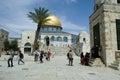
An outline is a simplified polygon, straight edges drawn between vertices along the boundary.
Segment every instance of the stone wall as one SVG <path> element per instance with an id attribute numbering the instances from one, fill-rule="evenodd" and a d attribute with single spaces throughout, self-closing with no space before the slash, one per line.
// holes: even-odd
<path id="1" fill-rule="evenodd" d="M 20 49 L 24 54 L 24 47 L 26 46 L 23 46 L 27 43 L 30 43 L 31 45 L 31 53 L 32 53 L 34 41 L 35 35 L 35 31 L 31 31 L 29 30 L 27 31 L 28 30 L 24 31 L 23 30 L 22 35 L 20 47 L 22 49 Z M 28 39 L 28 37 L 29 37 L 29 38 Z M 20 41 L 19 40 L 19 42 L 20 42 Z"/>
<path id="2" fill-rule="evenodd" d="M 93 36 L 94 36 L 93 32 L 93 28 L 98 22 L 100 26 L 100 44 L 102 48 L 102 51 L 101 49 L 100 54 L 102 58 L 106 65 L 108 65 L 114 61 L 115 61 L 115 51 L 117 51 L 117 43 L 116 28 L 116 20 L 119 19 L 120 19 L 120 6 L 116 4 L 102 4 L 104 5 L 100 5 L 102 6 L 90 16 L 90 28 L 91 44 L 91 48 L 94 44 L 94 42 L 93 38 L 94 40 Z"/>
<path id="3" fill-rule="evenodd" d="M 7 40 L 8 38 L 9 33 L 5 30 L 1 29 L 0 30 L 0 52 L 1 54 L 4 48 L 4 44 L 3 44 L 6 38 Z"/>

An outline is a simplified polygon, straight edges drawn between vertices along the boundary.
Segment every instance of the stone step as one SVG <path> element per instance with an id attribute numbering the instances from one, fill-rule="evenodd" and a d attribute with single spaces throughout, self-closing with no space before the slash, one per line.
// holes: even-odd
<path id="1" fill-rule="evenodd" d="M 113 61 L 115 62 L 111 63 L 112 64 L 107 67 L 109 67 L 116 70 L 120 70 L 120 61 Z"/>
<path id="2" fill-rule="evenodd" d="M 97 58 L 96 59 L 92 59 L 88 60 L 92 63 L 95 62 L 93 63 L 98 62 L 96 63 L 101 62 L 101 59 Z"/>
<path id="3" fill-rule="evenodd" d="M 89 63 L 90 66 L 93 67 L 104 67 L 106 66 L 102 63 L 98 64 L 93 63 Z"/>
<path id="4" fill-rule="evenodd" d="M 118 70 L 119 70 L 118 67 L 119 66 L 112 65 L 107 66 L 113 69 Z"/>
<path id="5" fill-rule="evenodd" d="M 103 63 L 100 58 L 95 58 L 97 59 L 90 59 L 89 64 L 91 67 L 105 67 L 105 65 Z"/>
<path id="6" fill-rule="evenodd" d="M 56 54 L 55 55 L 66 55 L 70 49 L 69 47 L 51 47 L 53 46 L 49 47 L 52 52 L 53 50 Z M 58 53 L 59 53 L 60 54 L 58 54 Z"/>
<path id="7" fill-rule="evenodd" d="M 120 61 L 114 61 L 113 63 L 119 64 L 120 62 Z"/>
<path id="8" fill-rule="evenodd" d="M 119 64 L 117 63 L 111 63 L 111 65 L 115 66 L 119 66 Z"/>

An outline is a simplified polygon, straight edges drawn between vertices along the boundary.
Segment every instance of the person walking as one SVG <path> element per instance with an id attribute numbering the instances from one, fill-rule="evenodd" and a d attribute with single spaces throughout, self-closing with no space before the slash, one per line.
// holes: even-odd
<path id="1" fill-rule="evenodd" d="M 20 50 L 19 52 L 19 55 L 18 64 L 19 65 L 21 61 L 24 65 L 23 57 L 24 58 L 23 52 L 22 54 Z"/>
<path id="2" fill-rule="evenodd" d="M 34 53 L 34 61 L 38 61 L 39 54 L 40 54 L 37 48 L 33 53 Z"/>
<path id="3" fill-rule="evenodd" d="M 13 67 L 13 64 L 14 52 L 12 48 L 9 53 L 10 53 L 10 55 L 7 61 L 8 65 L 8 67 Z"/>
<path id="4" fill-rule="evenodd" d="M 69 60 L 69 66 L 73 66 L 73 57 L 72 50 L 70 50 L 67 55 Z"/>
<path id="5" fill-rule="evenodd" d="M 47 54 L 48 61 L 50 61 L 50 58 L 52 54 L 50 51 L 50 49 Z"/>
<path id="6" fill-rule="evenodd" d="M 40 62 L 43 63 L 44 53 L 44 51 L 41 51 L 40 56 Z"/>

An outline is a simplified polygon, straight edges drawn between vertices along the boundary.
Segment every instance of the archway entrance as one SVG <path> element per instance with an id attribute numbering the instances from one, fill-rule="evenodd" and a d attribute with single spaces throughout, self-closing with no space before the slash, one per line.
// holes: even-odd
<path id="1" fill-rule="evenodd" d="M 48 36 L 45 37 L 46 42 L 46 46 L 49 46 L 50 44 L 50 40 Z"/>
<path id="2" fill-rule="evenodd" d="M 99 23 L 97 24 L 93 27 L 94 40 L 94 57 L 99 57 L 100 56 L 99 53 L 100 41 L 100 36 Z"/>
<path id="3" fill-rule="evenodd" d="M 120 20 L 116 20 L 116 26 L 117 38 L 117 49 L 120 50 L 120 35 L 119 37 L 120 33 Z"/>
<path id="4" fill-rule="evenodd" d="M 31 45 L 28 41 L 26 44 L 25 42 L 24 49 L 24 53 L 30 54 L 31 52 Z"/>

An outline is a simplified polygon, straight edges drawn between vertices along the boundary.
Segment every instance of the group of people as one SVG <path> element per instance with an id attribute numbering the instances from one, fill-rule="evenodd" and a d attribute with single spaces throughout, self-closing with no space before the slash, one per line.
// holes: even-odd
<path id="1" fill-rule="evenodd" d="M 54 54 L 53 55 L 52 54 L 50 51 L 50 49 L 48 52 L 40 51 L 37 49 L 33 52 L 34 56 L 34 60 L 35 62 L 38 61 L 38 58 L 42 64 L 43 62 L 43 58 L 46 58 L 47 61 L 50 61 L 51 54 L 52 55 L 52 57 L 54 57 L 55 54 L 53 51 Z M 14 52 L 12 48 L 9 52 L 9 57 L 7 61 L 8 67 L 13 67 L 14 65 L 13 66 L 13 61 L 15 53 Z M 17 56 L 18 60 L 18 65 L 22 64 L 20 63 L 24 64 L 25 62 L 23 60 L 24 56 L 22 52 L 20 51 L 18 51 L 18 58 Z"/>
<path id="2" fill-rule="evenodd" d="M 83 51 L 80 55 L 80 63 L 83 65 L 89 66 L 89 63 L 90 53 L 86 53 L 84 56 Z M 73 57 L 72 50 L 69 50 L 68 54 L 67 52 L 67 57 L 69 61 L 68 64 L 69 66 L 73 66 Z"/>
<path id="3" fill-rule="evenodd" d="M 99 51 L 101 50 L 101 46 L 96 45 L 92 47 L 91 50 L 91 56 L 90 53 L 86 53 L 84 57 L 83 51 L 80 56 L 81 60 L 81 64 L 84 65 L 89 65 L 89 59 L 91 58 L 95 59 L 96 58 L 100 58 Z"/>
<path id="4" fill-rule="evenodd" d="M 43 58 L 44 58 L 48 61 L 50 61 L 50 58 L 52 54 L 50 51 L 50 49 L 48 52 L 40 51 L 37 49 L 33 52 L 34 56 L 34 60 L 35 62 L 39 60 L 40 60 L 41 63 L 43 63 Z M 80 61 L 82 65 L 87 65 L 88 66 L 89 65 L 89 61 L 90 55 L 89 53 L 86 53 L 84 56 L 83 51 L 80 55 Z M 8 67 L 13 67 L 13 61 L 14 55 L 14 51 L 11 49 L 9 53 L 10 55 L 7 61 L 8 65 Z M 73 66 L 73 57 L 72 50 L 69 50 L 68 54 L 67 52 L 67 57 L 69 61 L 68 63 L 70 63 L 67 65 L 72 66 Z M 24 59 L 24 56 L 22 52 L 20 51 L 19 50 L 18 57 L 18 64 L 19 66 L 22 62 L 24 65 L 23 57 Z M 53 56 L 54 58 L 54 53 Z"/>
<path id="5" fill-rule="evenodd" d="M 82 65 L 90 66 L 89 65 L 89 63 L 90 53 L 86 53 L 84 56 L 83 51 L 80 55 L 80 60 Z"/>
<path id="6" fill-rule="evenodd" d="M 8 67 L 13 67 L 14 65 L 13 64 L 14 52 L 12 48 L 9 53 L 10 55 L 7 61 L 8 65 Z M 23 57 L 24 59 L 24 56 L 22 52 L 20 50 L 18 53 L 18 64 L 19 66 L 21 61 L 24 65 Z"/>
<path id="7" fill-rule="evenodd" d="M 42 64 L 43 63 L 43 59 L 46 58 L 46 60 L 50 61 L 50 58 L 52 54 L 50 51 L 50 49 L 48 52 L 40 51 L 37 49 L 36 49 L 33 54 L 34 54 L 34 61 L 38 61 L 38 58 Z"/>

